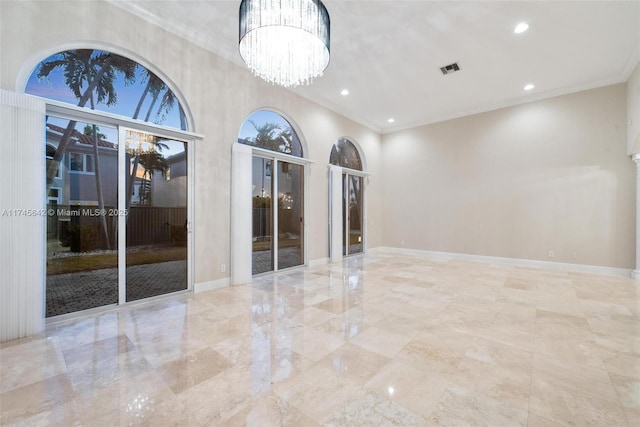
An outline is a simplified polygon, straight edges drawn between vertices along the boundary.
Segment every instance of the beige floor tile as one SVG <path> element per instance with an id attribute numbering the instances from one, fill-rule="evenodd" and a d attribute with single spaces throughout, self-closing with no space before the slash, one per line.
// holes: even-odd
<path id="1" fill-rule="evenodd" d="M 526 409 L 515 408 L 509 405 L 457 385 L 450 385 L 444 392 L 443 396 L 427 419 L 430 423 L 441 426 L 481 425 L 490 426 L 526 426 L 528 415 Z"/>
<path id="2" fill-rule="evenodd" d="M 291 270 L 254 278 L 253 284 L 170 298 L 51 323 L 41 335 L 0 344 L 0 425 L 44 426 L 55 425 L 243 426 L 470 425 L 507 426 L 640 426 L 640 307 L 638 303 L 639 285 L 630 279 L 381 252 L 346 259 L 343 263 Z"/>
<path id="3" fill-rule="evenodd" d="M 581 393 L 572 388 L 564 387 L 534 376 L 532 382 L 529 411 L 544 418 L 567 425 L 584 426 L 623 426 L 627 425 L 626 417 L 621 405 L 617 402 L 613 402 Z"/>
<path id="4" fill-rule="evenodd" d="M 405 361 L 395 360 L 385 365 L 380 371 L 365 384 L 365 390 L 392 401 L 404 407 L 421 416 L 427 417 L 433 410 L 449 384 L 445 376 L 436 371 L 426 372 Z"/>
<path id="5" fill-rule="evenodd" d="M 374 326 L 368 328 L 350 341 L 351 343 L 390 358 L 394 357 L 411 339 L 410 337 L 396 333 Z"/>
<path id="6" fill-rule="evenodd" d="M 510 406 L 515 409 L 527 412 L 528 407 L 531 378 L 530 373 L 477 361 L 473 359 L 465 358 L 457 367 L 455 371 L 444 374 L 445 378 L 453 384 Z"/>
<path id="7" fill-rule="evenodd" d="M 534 358 L 532 378 L 552 384 L 573 392 L 583 394 L 612 402 L 617 402 L 618 398 L 609 373 L 603 368 L 572 364 L 562 360 L 556 359 L 550 359 L 536 355 Z"/>
<path id="8" fill-rule="evenodd" d="M 294 427 L 320 427 L 320 424 L 314 421 L 309 417 L 285 401 L 273 392 L 257 399 L 250 405 L 232 417 L 223 424 L 228 427 L 258 427 L 271 426 Z"/>
<path id="9" fill-rule="evenodd" d="M 611 374 L 611 378 L 617 394 L 618 400 L 623 407 L 636 409 L 640 410 L 640 379 L 618 376 L 620 375 Z"/>
<path id="10" fill-rule="evenodd" d="M 46 419 L 50 413 L 58 407 L 73 401 L 75 395 L 68 377 L 64 374 L 52 376 L 37 382 L 26 385 L 0 394 L 0 425 L 7 425 L 31 419 L 39 415 L 45 413 L 41 417 Z M 75 405 L 71 404 L 68 408 L 72 411 L 68 418 L 74 418 Z M 57 414 L 62 418 L 67 418 L 64 414 Z"/>
<path id="11" fill-rule="evenodd" d="M 42 339 L 34 341 L 28 341 L 18 345 L 4 348 L 0 351 L 0 393 L 4 393 L 66 372 L 66 366 L 63 355 L 59 345 L 55 339 Z"/>
<path id="12" fill-rule="evenodd" d="M 333 351 L 345 343 L 343 340 L 332 335 L 312 329 L 302 328 L 292 329 L 289 341 L 290 349 L 311 360 L 316 361 Z"/>
<path id="13" fill-rule="evenodd" d="M 317 362 L 317 366 L 328 368 L 333 372 L 361 385 L 365 383 L 381 369 L 384 365 L 388 363 L 391 359 L 358 346 L 347 343 L 327 355 Z"/>
<path id="14" fill-rule="evenodd" d="M 360 426 L 419 426 L 425 424 L 425 419 L 419 415 L 403 407 L 392 400 L 380 396 L 371 392 L 360 392 L 351 399 L 332 417 L 323 424 L 327 427 Z"/>
<path id="15" fill-rule="evenodd" d="M 564 425 L 544 418 L 529 412 L 527 423 L 527 427 L 563 427 Z"/>
<path id="16" fill-rule="evenodd" d="M 318 423 L 323 423 L 328 419 L 352 396 L 359 390 L 360 386 L 346 377 L 325 366 L 316 365 L 295 377 L 275 386 L 274 390 L 279 396 Z"/>
<path id="17" fill-rule="evenodd" d="M 1 425 L 10 425 L 13 427 L 47 427 L 52 426 L 79 427 L 84 425 L 80 413 L 77 408 L 76 402 L 72 400 L 67 402 L 55 405 L 34 415 L 16 422 L 15 423 L 5 424 L 0 421 Z M 100 425 L 93 422 L 92 426 Z M 112 420 L 110 425 L 114 425 Z"/>
<path id="18" fill-rule="evenodd" d="M 113 425 L 180 425 L 188 416 L 186 409 L 176 398 L 169 388 L 155 372 L 148 372 L 137 377 L 137 381 L 121 380 L 95 392 L 78 395 L 77 404 L 79 412 L 82 416 L 84 425 L 108 426 Z"/>
<path id="19" fill-rule="evenodd" d="M 158 374 L 176 395 L 203 382 L 206 381 L 231 367 L 231 363 L 213 349 L 205 348 L 180 359 L 166 363 L 158 368 Z"/>
<path id="20" fill-rule="evenodd" d="M 640 425 L 640 409 L 634 408 L 623 407 L 624 412 L 626 416 L 627 420 L 629 426 L 636 426 Z"/>

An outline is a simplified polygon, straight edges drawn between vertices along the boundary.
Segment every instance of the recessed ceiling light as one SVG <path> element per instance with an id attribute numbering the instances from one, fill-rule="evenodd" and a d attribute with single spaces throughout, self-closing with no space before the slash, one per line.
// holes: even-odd
<path id="1" fill-rule="evenodd" d="M 523 22 L 517 25 L 514 30 L 514 33 L 519 34 L 525 32 L 529 27 L 529 25 L 527 23 Z"/>
<path id="2" fill-rule="evenodd" d="M 395 121 L 395 119 L 393 118 L 389 118 L 388 121 L 388 123 L 394 123 Z"/>
<path id="3" fill-rule="evenodd" d="M 531 84 L 527 84 L 524 86 L 524 90 L 526 91 L 529 91 L 535 88 L 535 85 L 530 83 Z"/>
<path id="4" fill-rule="evenodd" d="M 349 95 L 349 90 L 345 89 L 344 88 L 341 92 L 341 95 L 344 96 Z"/>

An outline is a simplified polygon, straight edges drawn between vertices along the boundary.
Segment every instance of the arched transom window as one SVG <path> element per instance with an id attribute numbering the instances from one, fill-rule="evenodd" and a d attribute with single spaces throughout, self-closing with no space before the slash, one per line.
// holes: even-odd
<path id="1" fill-rule="evenodd" d="M 107 51 L 95 49 L 77 49 L 60 52 L 50 56 L 42 61 L 36 66 L 27 83 L 24 92 L 94 110 L 112 113 L 131 118 L 187 131 L 187 123 L 184 111 L 173 92 L 162 79 L 145 67 L 130 59 Z"/>
<path id="2" fill-rule="evenodd" d="M 245 121 L 242 126 L 238 138 L 238 142 L 240 143 L 287 154 L 298 157 L 303 157 L 303 152 L 301 143 L 297 134 L 289 122 L 283 117 L 277 113 L 267 110 L 259 110 L 250 115 Z"/>
<path id="3" fill-rule="evenodd" d="M 352 142 L 345 138 L 340 138 L 334 145 L 331 151 L 330 158 L 330 164 L 354 170 L 363 171 L 362 162 L 358 151 L 356 147 Z"/>

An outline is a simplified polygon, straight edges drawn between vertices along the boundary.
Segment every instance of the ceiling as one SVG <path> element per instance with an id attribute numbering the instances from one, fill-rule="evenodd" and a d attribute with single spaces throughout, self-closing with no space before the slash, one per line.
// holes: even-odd
<path id="1" fill-rule="evenodd" d="M 323 76 L 314 80 L 312 85 L 295 88 L 293 91 L 373 129 L 384 133 L 587 89 L 626 81 L 640 59 L 640 1 L 443 1 L 357 1 L 322 0 L 331 16 L 331 62 Z M 238 64 L 243 64 L 238 52 L 238 16 L 239 0 L 146 0 L 111 0 L 129 11 Z M 461 71 L 443 76 L 440 67 L 458 61 Z M 515 35 L 514 28 L 519 22 L 527 22 L 530 26 L 527 32 Z M 536 87 L 528 92 L 523 89 L 528 82 Z M 349 89 L 349 95 L 341 96 L 342 89 Z"/>

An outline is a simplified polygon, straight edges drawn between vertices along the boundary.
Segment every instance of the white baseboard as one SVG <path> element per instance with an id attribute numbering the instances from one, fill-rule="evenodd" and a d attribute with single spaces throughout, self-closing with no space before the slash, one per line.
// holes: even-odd
<path id="1" fill-rule="evenodd" d="M 483 262 L 521 267 L 527 267 L 596 274 L 623 277 L 627 278 L 634 277 L 634 272 L 640 278 L 640 271 L 636 270 L 635 272 L 630 269 L 615 268 L 611 267 L 555 262 L 488 256 L 431 251 L 401 248 L 383 247 L 375 248 L 375 253 L 385 252 L 427 257 L 444 260 L 459 260 Z"/>
<path id="2" fill-rule="evenodd" d="M 198 293 L 226 287 L 230 286 L 230 278 L 225 278 L 217 280 L 199 283 L 194 284 L 194 293 Z"/>
<path id="3" fill-rule="evenodd" d="M 640 280 L 640 270 L 633 270 L 631 273 L 631 277 L 636 280 Z"/>

